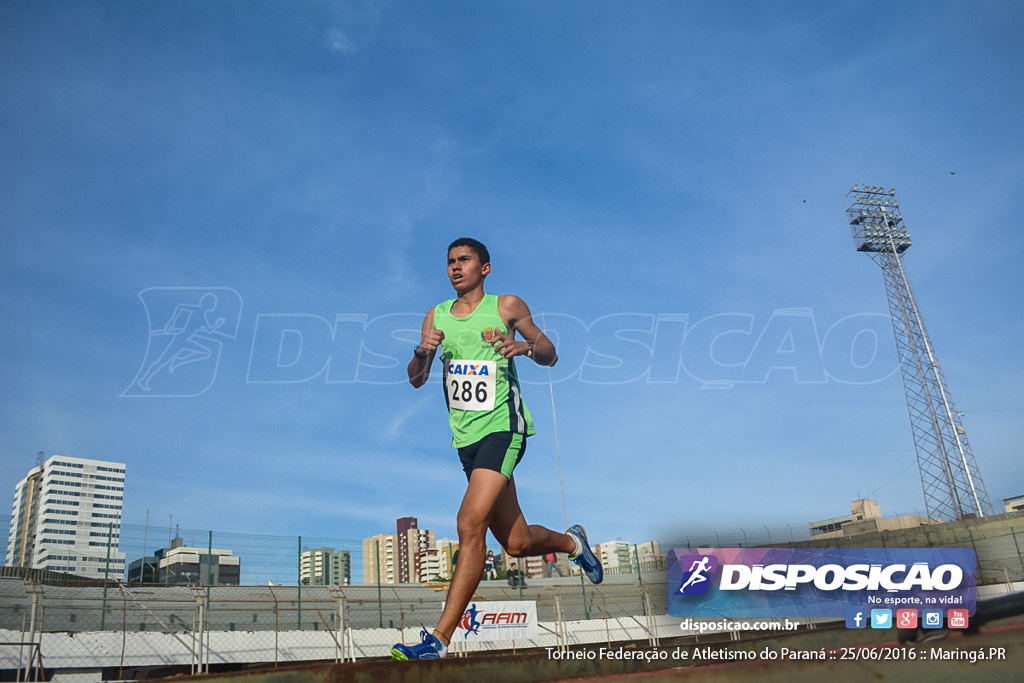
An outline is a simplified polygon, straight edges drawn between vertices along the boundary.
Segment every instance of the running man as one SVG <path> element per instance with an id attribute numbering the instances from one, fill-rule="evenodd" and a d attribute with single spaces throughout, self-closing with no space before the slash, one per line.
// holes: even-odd
<path id="1" fill-rule="evenodd" d="M 516 557 L 540 556 L 553 552 L 566 552 L 595 585 L 603 580 L 603 567 L 589 546 L 584 529 L 576 524 L 563 534 L 538 525 L 528 525 L 518 503 L 513 471 L 525 452 L 527 437 L 534 433 L 531 417 L 522 399 L 513 357 L 523 356 L 543 366 L 553 366 L 558 358 L 554 345 L 534 323 L 526 303 L 516 295 L 485 295 L 483 282 L 492 269 L 488 248 L 473 238 L 458 238 L 448 248 L 447 274 L 457 296 L 430 309 L 423 322 L 420 341 L 407 368 L 410 383 L 417 389 L 427 383 L 431 364 L 439 348 L 453 440 L 469 482 L 457 516 L 460 555 L 441 617 L 432 634 L 422 630 L 420 643 L 412 646 L 397 643 L 391 651 L 395 660 L 444 658 L 450 641 L 480 581 L 484 566 L 488 528 L 509 555 Z"/>
<path id="2" fill-rule="evenodd" d="M 682 584 L 678 590 L 679 593 L 683 593 L 684 589 L 688 588 L 689 586 L 705 582 L 708 580 L 704 574 L 710 570 L 710 557 L 704 556 L 698 561 L 694 561 L 689 569 L 690 575 L 688 579 Z"/>

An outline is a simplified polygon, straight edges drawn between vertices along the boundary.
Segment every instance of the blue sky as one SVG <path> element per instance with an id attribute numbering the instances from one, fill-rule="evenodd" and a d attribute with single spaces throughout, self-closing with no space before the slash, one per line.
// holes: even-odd
<path id="1" fill-rule="evenodd" d="M 409 388 L 403 373 L 424 312 L 451 294 L 443 269 L 447 242 L 467 234 L 487 242 L 494 258 L 488 291 L 521 295 L 558 341 L 562 361 L 553 371 L 520 365 L 538 431 L 516 476 L 527 520 L 560 528 L 559 452 L 569 519 L 586 523 L 592 540 L 706 537 L 715 530 L 806 528 L 806 522 L 842 514 L 858 496 L 879 499 L 885 515 L 923 513 L 924 506 L 880 270 L 852 245 L 843 196 L 856 182 L 895 188 L 915 244 L 903 260 L 993 501 L 1024 492 L 1021 440 L 1024 430 L 1019 207 L 1024 178 L 1024 10 L 1018 2 L 598 2 L 300 2 L 7 2 L 0 4 L 0 309 L 4 322 L 0 348 L 0 491 L 11 492 L 41 452 L 126 462 L 125 524 L 170 517 L 188 528 L 355 539 L 394 529 L 395 518 L 409 515 L 449 536 L 465 481 L 449 440 L 440 387 Z M 176 303 L 199 307 L 204 293 L 216 297 L 208 324 L 173 373 L 158 361 Z M 148 392 L 137 382 L 152 368 Z"/>

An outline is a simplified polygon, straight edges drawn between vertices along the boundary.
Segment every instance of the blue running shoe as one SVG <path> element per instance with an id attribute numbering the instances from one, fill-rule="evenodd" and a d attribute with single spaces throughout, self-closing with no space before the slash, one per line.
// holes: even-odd
<path id="1" fill-rule="evenodd" d="M 445 657 L 448 651 L 447 646 L 443 644 L 440 640 L 424 629 L 420 633 L 422 642 L 416 645 L 410 647 L 400 643 L 393 646 L 391 653 L 394 660 L 432 659 Z"/>
<path id="2" fill-rule="evenodd" d="M 574 525 L 565 532 L 576 540 L 581 552 L 575 554 L 569 554 L 568 559 L 578 565 L 592 584 L 600 584 L 603 579 L 603 565 L 590 548 L 584 528 L 580 525 Z"/>

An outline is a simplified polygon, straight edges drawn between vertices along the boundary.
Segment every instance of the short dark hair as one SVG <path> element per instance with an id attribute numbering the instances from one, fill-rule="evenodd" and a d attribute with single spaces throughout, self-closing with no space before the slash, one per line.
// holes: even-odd
<path id="1" fill-rule="evenodd" d="M 482 265 L 490 263 L 490 256 L 487 247 L 481 242 L 475 239 L 467 237 L 463 237 L 455 240 L 448 246 L 448 253 L 455 247 L 464 246 L 468 247 L 476 253 Z"/>

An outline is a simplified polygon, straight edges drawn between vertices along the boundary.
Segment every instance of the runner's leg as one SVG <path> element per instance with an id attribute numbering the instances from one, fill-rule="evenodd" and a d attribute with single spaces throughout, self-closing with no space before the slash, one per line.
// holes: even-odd
<path id="1" fill-rule="evenodd" d="M 457 518 L 457 527 L 459 538 L 459 560 L 448 593 L 444 609 L 434 633 L 445 643 L 449 641 L 477 587 L 483 570 L 486 552 L 486 533 L 497 503 L 502 496 L 508 480 L 500 472 L 484 469 L 477 469 L 472 472 Z"/>
<path id="2" fill-rule="evenodd" d="M 528 525 L 518 503 L 515 481 L 513 475 L 499 497 L 490 520 L 490 529 L 496 540 L 514 557 L 524 557 L 539 556 L 551 552 L 561 552 L 570 553 L 575 551 L 576 545 L 574 539 L 566 534 L 554 531 L 539 525 Z"/>

